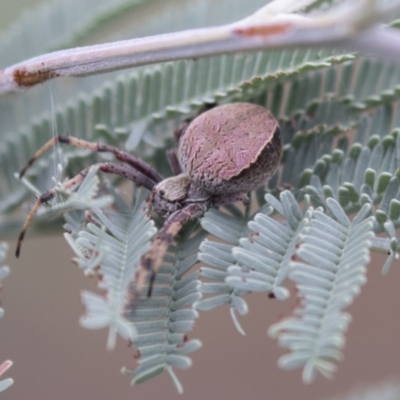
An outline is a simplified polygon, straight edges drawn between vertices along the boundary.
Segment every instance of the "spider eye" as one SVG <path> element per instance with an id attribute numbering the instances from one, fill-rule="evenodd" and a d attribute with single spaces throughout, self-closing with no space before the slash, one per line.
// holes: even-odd
<path id="1" fill-rule="evenodd" d="M 159 190 L 158 194 L 162 197 L 165 195 L 165 191 L 163 190 Z"/>

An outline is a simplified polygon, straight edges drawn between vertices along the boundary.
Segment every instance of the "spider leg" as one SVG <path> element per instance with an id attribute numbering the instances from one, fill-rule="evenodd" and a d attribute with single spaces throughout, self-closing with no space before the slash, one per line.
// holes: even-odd
<path id="1" fill-rule="evenodd" d="M 154 280 L 158 270 L 169 247 L 181 229 L 189 220 L 194 219 L 204 214 L 207 208 L 204 204 L 197 203 L 193 203 L 173 213 L 165 222 L 162 228 L 158 232 L 155 238 L 150 251 L 141 257 L 141 263 L 135 284 L 136 286 L 135 293 L 139 294 L 143 289 L 147 275 L 150 273 L 149 285 L 147 294 L 150 298 L 154 281 Z"/>
<path id="2" fill-rule="evenodd" d="M 152 190 L 154 186 L 154 182 L 147 176 L 137 170 L 125 165 L 107 162 L 95 164 L 101 172 L 114 174 L 125 178 L 134 182 L 139 185 L 143 186 L 150 190 Z M 17 244 L 15 255 L 18 259 L 20 253 L 21 245 L 27 230 L 40 206 L 55 197 L 56 193 L 56 188 L 52 188 L 52 189 L 41 195 L 35 203 L 25 221 L 21 230 Z M 62 184 L 63 188 L 68 189 L 82 182 L 91 167 L 88 167 L 72 178 Z"/>
<path id="3" fill-rule="evenodd" d="M 21 178 L 32 164 L 49 149 L 58 143 L 68 144 L 76 147 L 90 150 L 94 152 L 109 152 L 115 155 L 116 158 L 120 161 L 128 164 L 139 171 L 154 183 L 158 183 L 164 178 L 149 165 L 137 157 L 119 149 L 117 147 L 101 143 L 90 142 L 80 139 L 63 135 L 57 135 L 50 140 L 38 150 L 22 169 L 19 176 Z"/>
<path id="4" fill-rule="evenodd" d="M 178 175 L 182 173 L 182 170 L 178 159 L 176 154 L 175 150 L 171 149 L 168 149 L 166 153 L 167 160 L 169 164 L 174 175 Z"/>

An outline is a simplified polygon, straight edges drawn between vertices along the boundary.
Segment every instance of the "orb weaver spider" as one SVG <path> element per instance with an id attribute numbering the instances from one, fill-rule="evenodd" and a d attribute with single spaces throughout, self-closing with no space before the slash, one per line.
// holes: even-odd
<path id="1" fill-rule="evenodd" d="M 277 122 L 270 112 L 262 106 L 246 103 L 233 103 L 215 107 L 199 115 L 192 121 L 181 126 L 180 133 L 178 156 L 172 151 L 167 151 L 167 158 L 175 176 L 164 179 L 155 169 L 137 157 L 110 145 L 85 141 L 77 138 L 60 135 L 54 137 L 38 150 L 20 172 L 20 179 L 29 167 L 45 152 L 57 143 L 63 143 L 97 152 L 110 152 L 123 164 L 112 162 L 103 162 L 96 164 L 100 171 L 121 176 L 151 191 L 150 202 L 153 210 L 165 221 L 154 240 L 150 251 L 142 257 L 138 275 L 135 281 L 137 293 L 141 291 L 150 273 L 148 296 L 150 296 L 155 276 L 169 246 L 184 225 L 189 221 L 201 216 L 212 206 L 216 207 L 238 201 L 248 201 L 246 193 L 259 187 L 273 174 L 279 163 L 282 152 L 282 143 L 280 130 Z M 26 231 L 40 206 L 53 198 L 56 194 L 55 187 L 39 197 L 28 215 L 20 233 L 16 251 L 18 258 Z M 62 184 L 66 190 L 82 182 L 90 169 L 86 168 L 73 178 Z"/>

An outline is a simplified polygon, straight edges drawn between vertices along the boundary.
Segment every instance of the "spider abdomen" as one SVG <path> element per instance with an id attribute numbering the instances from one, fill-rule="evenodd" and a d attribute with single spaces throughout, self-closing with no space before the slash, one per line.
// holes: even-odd
<path id="1" fill-rule="evenodd" d="M 271 176 L 278 166 L 282 151 L 282 144 L 280 131 L 277 121 L 267 109 L 257 105 L 246 103 L 233 103 L 216 107 L 202 114 L 192 121 L 180 140 L 179 147 L 179 156 L 182 169 L 191 179 L 193 183 L 211 194 L 219 194 L 243 192 L 252 190 L 260 186 Z"/>

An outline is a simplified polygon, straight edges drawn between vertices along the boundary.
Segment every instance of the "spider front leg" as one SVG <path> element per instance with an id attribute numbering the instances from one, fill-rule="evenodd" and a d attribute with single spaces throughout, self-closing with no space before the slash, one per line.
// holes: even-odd
<path id="1" fill-rule="evenodd" d="M 206 205 L 202 203 L 192 203 L 180 210 L 176 211 L 168 217 L 163 226 L 158 232 L 155 238 L 150 251 L 142 257 L 140 267 L 135 284 L 135 293 L 140 294 L 144 286 L 147 275 L 150 274 L 147 296 L 150 298 L 155 277 L 159 268 L 168 249 L 183 226 L 189 221 L 203 215 L 207 209 Z"/>
<path id="2" fill-rule="evenodd" d="M 107 162 L 95 164 L 101 172 L 114 174 L 125 178 L 152 191 L 154 183 L 150 178 L 139 171 L 128 166 L 120 164 Z M 18 259 L 20 252 L 22 242 L 28 228 L 39 208 L 42 204 L 46 203 L 55 197 L 57 189 L 53 188 L 52 189 L 40 196 L 33 206 L 24 223 L 18 239 L 15 255 Z M 81 183 L 86 176 L 90 168 L 89 166 L 73 178 L 63 183 L 62 185 L 64 189 L 68 189 L 76 185 Z"/>
<path id="3" fill-rule="evenodd" d="M 68 144 L 76 147 L 90 150 L 94 152 L 105 152 L 112 153 L 120 161 L 126 163 L 148 177 L 155 184 L 163 180 L 163 177 L 149 165 L 137 157 L 108 144 L 89 142 L 75 137 L 62 135 L 57 135 L 40 148 L 27 163 L 22 169 L 19 176 L 21 178 L 30 166 L 49 149 L 58 143 Z"/>

